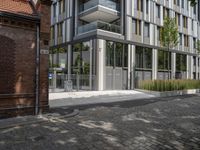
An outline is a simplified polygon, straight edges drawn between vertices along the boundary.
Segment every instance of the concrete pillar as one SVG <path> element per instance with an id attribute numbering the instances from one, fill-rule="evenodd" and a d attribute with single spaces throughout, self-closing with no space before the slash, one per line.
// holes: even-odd
<path id="1" fill-rule="evenodd" d="M 96 63 L 97 67 L 96 65 L 97 69 L 97 90 L 100 91 L 104 90 L 105 88 L 105 81 L 106 83 L 105 78 L 105 59 L 106 55 L 105 57 L 106 51 L 106 41 L 101 39 L 97 39 L 97 64 Z"/>
<path id="2" fill-rule="evenodd" d="M 68 53 L 67 57 L 68 55 L 68 80 L 71 80 L 71 69 L 72 63 L 71 65 L 72 53 L 72 45 L 68 45 L 68 50 L 67 55 Z"/>
<path id="3" fill-rule="evenodd" d="M 196 74 L 196 79 L 198 79 L 198 57 L 196 57 L 196 65 L 195 69 L 197 70 L 195 70 Z"/>
<path id="4" fill-rule="evenodd" d="M 89 82 L 90 90 L 92 90 L 92 78 L 93 80 L 92 75 L 93 75 L 92 72 L 93 68 L 92 70 L 93 64 L 92 65 L 93 60 L 92 62 L 93 58 L 93 40 L 90 40 L 90 69 L 89 78 Z"/>
<path id="5" fill-rule="evenodd" d="M 133 45 L 128 45 L 128 89 L 134 89 L 134 85 L 135 71 L 135 46 Z"/>
<path id="6" fill-rule="evenodd" d="M 176 75 L 176 53 L 171 53 L 171 79 L 175 79 Z"/>
<path id="7" fill-rule="evenodd" d="M 133 45 L 128 45 L 128 89 L 134 89 L 134 85 L 135 71 L 135 46 Z"/>
<path id="8" fill-rule="evenodd" d="M 152 49 L 152 80 L 156 80 L 157 79 L 158 71 L 158 50 L 156 49 Z"/>
<path id="9" fill-rule="evenodd" d="M 187 55 L 187 79 L 193 79 L 193 56 Z"/>

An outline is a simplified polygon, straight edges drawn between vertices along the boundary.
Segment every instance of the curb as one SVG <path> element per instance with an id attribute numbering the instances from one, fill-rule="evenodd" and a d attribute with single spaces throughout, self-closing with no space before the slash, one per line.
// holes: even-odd
<path id="1" fill-rule="evenodd" d="M 46 122 L 48 122 L 59 119 L 70 118 L 75 116 L 79 114 L 79 110 L 78 109 L 74 109 L 72 113 L 62 116 L 58 117 L 54 117 L 50 116 L 50 115 L 46 117 L 46 120 L 37 120 L 26 122 L 25 121 L 21 123 L 16 123 L 9 125 L 8 125 L 1 127 L 0 125 L 0 130 L 11 128 L 18 126 L 23 126 L 32 124 L 37 123 L 41 123 L 39 124 Z M 40 118 L 39 118 L 37 119 L 42 119 Z"/>

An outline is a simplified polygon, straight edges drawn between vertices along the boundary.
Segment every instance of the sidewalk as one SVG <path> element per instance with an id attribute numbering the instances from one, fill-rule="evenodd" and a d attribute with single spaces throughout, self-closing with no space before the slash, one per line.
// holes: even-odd
<path id="1" fill-rule="evenodd" d="M 155 97 L 155 95 L 149 94 L 148 93 L 131 90 L 126 91 L 118 90 L 120 91 L 117 90 L 113 91 L 92 91 L 74 92 L 55 93 L 49 93 L 49 101 L 50 107 L 55 107 L 70 106 L 85 105 L 92 104 L 107 103 L 123 101 L 139 99 L 150 98 Z"/>

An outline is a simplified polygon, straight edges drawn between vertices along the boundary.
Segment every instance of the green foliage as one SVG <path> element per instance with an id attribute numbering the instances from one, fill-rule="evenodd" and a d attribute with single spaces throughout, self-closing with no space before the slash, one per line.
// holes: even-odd
<path id="1" fill-rule="evenodd" d="M 169 48 L 173 48 L 178 45 L 179 41 L 179 37 L 178 28 L 175 21 L 175 18 L 171 18 L 167 17 L 164 20 L 164 24 L 162 28 L 161 29 L 161 44 L 165 47 Z"/>
<path id="2" fill-rule="evenodd" d="M 189 0 L 191 3 L 190 2 L 191 6 L 195 6 L 197 4 L 197 0 Z"/>
<path id="3" fill-rule="evenodd" d="M 141 81 L 139 84 L 139 88 L 141 89 L 153 91 L 158 91 L 162 92 L 167 91 L 175 91 L 179 90 L 196 89 L 200 89 L 200 81 L 198 80 L 149 80 L 151 81 L 147 80 L 149 81 Z"/>
<path id="4" fill-rule="evenodd" d="M 199 55 L 200 53 L 200 40 L 197 40 L 196 44 L 196 48 Z"/>

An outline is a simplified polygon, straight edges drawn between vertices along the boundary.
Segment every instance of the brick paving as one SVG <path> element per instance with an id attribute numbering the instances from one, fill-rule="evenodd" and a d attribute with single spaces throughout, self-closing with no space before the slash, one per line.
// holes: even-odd
<path id="1" fill-rule="evenodd" d="M 196 95 L 191 96 L 183 96 L 167 98 L 154 98 L 146 100 L 136 100 L 127 102 L 88 106 L 89 107 L 81 107 L 80 110 L 79 115 L 71 118 L 63 118 L 61 119 L 57 118 L 40 123 L 36 123 L 28 125 L 4 129 L 0 129 L 0 150 L 78 150 L 200 150 L 200 97 Z M 62 111 L 66 111 L 64 108 Z"/>

